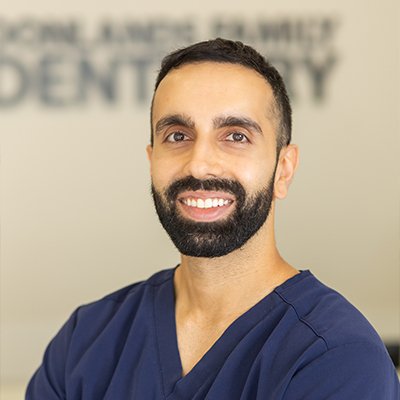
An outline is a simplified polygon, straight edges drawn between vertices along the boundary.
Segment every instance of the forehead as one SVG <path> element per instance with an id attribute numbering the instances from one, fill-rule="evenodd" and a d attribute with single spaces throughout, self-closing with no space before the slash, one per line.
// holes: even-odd
<path id="1" fill-rule="evenodd" d="M 184 113 L 191 116 L 195 119 L 211 119 L 216 115 L 233 115 L 237 114 L 244 115 L 261 120 L 265 119 L 269 120 L 269 111 L 273 104 L 273 95 L 272 88 L 262 75 L 251 69 L 237 64 L 210 62 L 203 62 L 199 63 L 187 64 L 181 67 L 171 70 L 161 82 L 155 93 L 153 103 L 153 123 L 167 114 Z"/>

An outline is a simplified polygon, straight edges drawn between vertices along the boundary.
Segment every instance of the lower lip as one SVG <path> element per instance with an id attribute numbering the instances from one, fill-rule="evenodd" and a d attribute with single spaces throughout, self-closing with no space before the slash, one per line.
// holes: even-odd
<path id="1" fill-rule="evenodd" d="M 202 208 L 192 207 L 185 204 L 178 200 L 179 207 L 182 212 L 183 216 L 196 221 L 203 222 L 211 222 L 219 220 L 225 218 L 229 213 L 233 203 L 228 204 L 223 206 L 207 208 Z"/>

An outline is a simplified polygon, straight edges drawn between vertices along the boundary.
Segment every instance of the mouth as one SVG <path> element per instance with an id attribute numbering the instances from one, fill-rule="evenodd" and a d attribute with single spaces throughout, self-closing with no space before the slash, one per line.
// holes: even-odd
<path id="1" fill-rule="evenodd" d="M 226 218 L 230 213 L 233 208 L 233 204 L 235 203 L 235 197 L 231 194 L 225 192 L 211 191 L 192 191 L 182 193 L 179 195 L 177 200 L 178 206 L 183 216 L 190 219 L 201 222 L 211 222 Z"/>

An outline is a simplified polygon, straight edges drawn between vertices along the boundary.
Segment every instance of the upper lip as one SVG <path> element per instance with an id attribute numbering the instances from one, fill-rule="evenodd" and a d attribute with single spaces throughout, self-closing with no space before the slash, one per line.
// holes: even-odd
<path id="1" fill-rule="evenodd" d="M 187 198 L 206 199 L 215 199 L 213 198 L 224 199 L 234 201 L 235 197 L 235 196 L 229 193 L 220 191 L 186 191 L 179 194 L 177 199 L 180 200 Z"/>

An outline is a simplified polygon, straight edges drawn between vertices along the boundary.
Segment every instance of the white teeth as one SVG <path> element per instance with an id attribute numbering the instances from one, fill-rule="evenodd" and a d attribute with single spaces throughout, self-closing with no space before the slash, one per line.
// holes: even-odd
<path id="1" fill-rule="evenodd" d="M 209 198 L 205 200 L 204 205 L 205 208 L 209 208 L 213 207 L 213 200 Z"/>
<path id="2" fill-rule="evenodd" d="M 228 204 L 230 200 L 219 198 L 221 199 L 215 198 L 208 198 L 204 200 L 202 199 L 198 199 L 196 200 L 192 198 L 186 198 L 182 200 L 184 204 L 185 204 L 192 207 L 203 208 L 210 208 L 221 207 Z"/>

